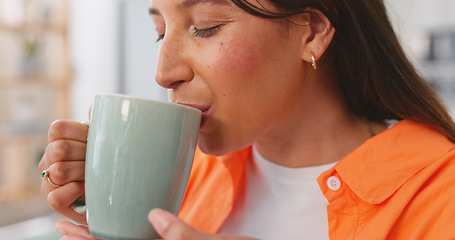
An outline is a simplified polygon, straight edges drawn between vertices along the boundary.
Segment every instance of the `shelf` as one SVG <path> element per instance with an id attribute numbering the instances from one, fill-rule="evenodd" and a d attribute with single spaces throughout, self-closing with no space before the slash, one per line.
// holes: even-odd
<path id="1" fill-rule="evenodd" d="M 31 76 L 29 77 L 19 77 L 15 78 L 11 77 L 0 77 L 0 90 L 15 88 L 21 88 L 46 86 L 47 87 L 56 89 L 67 88 L 69 84 L 69 77 L 49 77 Z"/>
<path id="2" fill-rule="evenodd" d="M 7 0 L 0 2 L 0 14 L 6 14 L 0 16 L 0 108 L 2 112 L 0 116 L 0 205 L 30 192 L 39 192 L 40 179 L 39 174 L 35 174 L 37 170 L 37 165 L 47 144 L 47 133 L 50 123 L 57 119 L 69 117 L 69 89 L 73 71 L 70 61 L 68 31 L 68 12 L 69 4 L 67 0 Z M 0 214 L 0 220 L 12 217 Z M 9 200 L 1 197 L 12 196 Z"/>
<path id="3" fill-rule="evenodd" d="M 11 26 L 0 23 L 0 30 L 7 31 L 23 33 L 36 32 L 40 33 L 45 32 L 51 32 L 64 33 L 68 30 L 66 26 L 67 25 L 60 25 L 47 23 L 31 24 L 24 24 L 16 26 Z"/>
<path id="4" fill-rule="evenodd" d="M 16 142 L 27 143 L 32 141 L 36 143 L 39 140 L 44 140 L 47 136 L 47 131 L 49 124 L 44 127 L 44 124 L 40 124 L 42 125 L 40 129 L 36 129 L 32 131 L 31 132 L 29 128 L 26 133 L 25 131 L 20 133 L 7 131 L 5 132 L 0 132 L 2 134 L 0 137 L 0 142 L 3 146 L 4 145 L 11 142 L 12 141 Z"/>

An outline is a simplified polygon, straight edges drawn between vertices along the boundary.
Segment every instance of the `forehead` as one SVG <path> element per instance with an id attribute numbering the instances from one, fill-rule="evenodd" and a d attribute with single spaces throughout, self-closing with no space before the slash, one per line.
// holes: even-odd
<path id="1" fill-rule="evenodd" d="M 151 0 L 150 3 L 150 13 L 153 14 L 158 14 L 160 13 L 158 8 L 160 4 L 165 2 L 165 3 L 170 5 L 174 5 L 172 7 L 179 11 L 183 11 L 185 10 L 193 7 L 200 4 L 224 5 L 230 5 L 231 2 L 228 0 Z"/>
<path id="2" fill-rule="evenodd" d="M 207 3 L 213 4 L 216 5 L 224 5 L 228 4 L 227 0 L 182 0 L 178 5 L 177 7 L 186 8 L 188 8 L 198 4 Z"/>

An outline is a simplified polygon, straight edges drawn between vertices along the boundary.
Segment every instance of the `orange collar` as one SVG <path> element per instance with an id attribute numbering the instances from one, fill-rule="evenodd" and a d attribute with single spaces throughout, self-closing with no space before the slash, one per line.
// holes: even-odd
<path id="1" fill-rule="evenodd" d="M 251 151 L 251 147 L 235 152 L 219 157 L 210 156 L 203 153 L 198 149 L 195 154 L 194 160 L 187 189 L 183 203 L 178 216 L 187 222 L 198 230 L 211 233 L 216 233 L 230 213 L 232 209 L 239 189 L 244 185 L 245 179 L 245 169 L 247 160 L 250 158 Z"/>
<path id="2" fill-rule="evenodd" d="M 368 140 L 340 161 L 334 168 L 340 175 L 343 180 L 352 190 L 357 195 L 363 200 L 372 204 L 377 204 L 382 202 L 388 198 L 416 173 L 455 147 L 455 144 L 436 131 L 420 124 L 406 120 L 402 120 L 394 126 Z"/>

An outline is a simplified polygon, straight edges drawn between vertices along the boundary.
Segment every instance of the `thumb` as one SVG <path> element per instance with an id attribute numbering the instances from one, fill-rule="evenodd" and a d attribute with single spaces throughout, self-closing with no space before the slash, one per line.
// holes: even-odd
<path id="1" fill-rule="evenodd" d="M 202 233 L 191 227 L 176 216 L 171 213 L 161 209 L 156 208 L 151 211 L 148 216 L 149 221 L 150 221 L 157 232 L 164 240 L 169 239 L 189 239 L 187 240 L 196 239 L 207 239 L 207 234 Z"/>

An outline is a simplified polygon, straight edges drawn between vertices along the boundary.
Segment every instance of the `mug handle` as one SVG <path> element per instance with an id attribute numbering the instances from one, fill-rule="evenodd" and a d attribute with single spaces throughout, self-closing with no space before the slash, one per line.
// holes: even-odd
<path id="1" fill-rule="evenodd" d="M 85 199 L 84 195 L 83 195 L 78 198 L 72 203 L 71 204 L 72 209 L 76 212 L 82 215 L 86 215 L 86 210 Z"/>
<path id="2" fill-rule="evenodd" d="M 78 198 L 72 203 L 71 204 L 72 209 L 76 212 L 83 215 L 86 215 L 86 209 L 85 196 L 83 195 Z M 91 122 L 87 121 L 80 122 L 88 127 L 90 127 L 90 123 Z"/>

